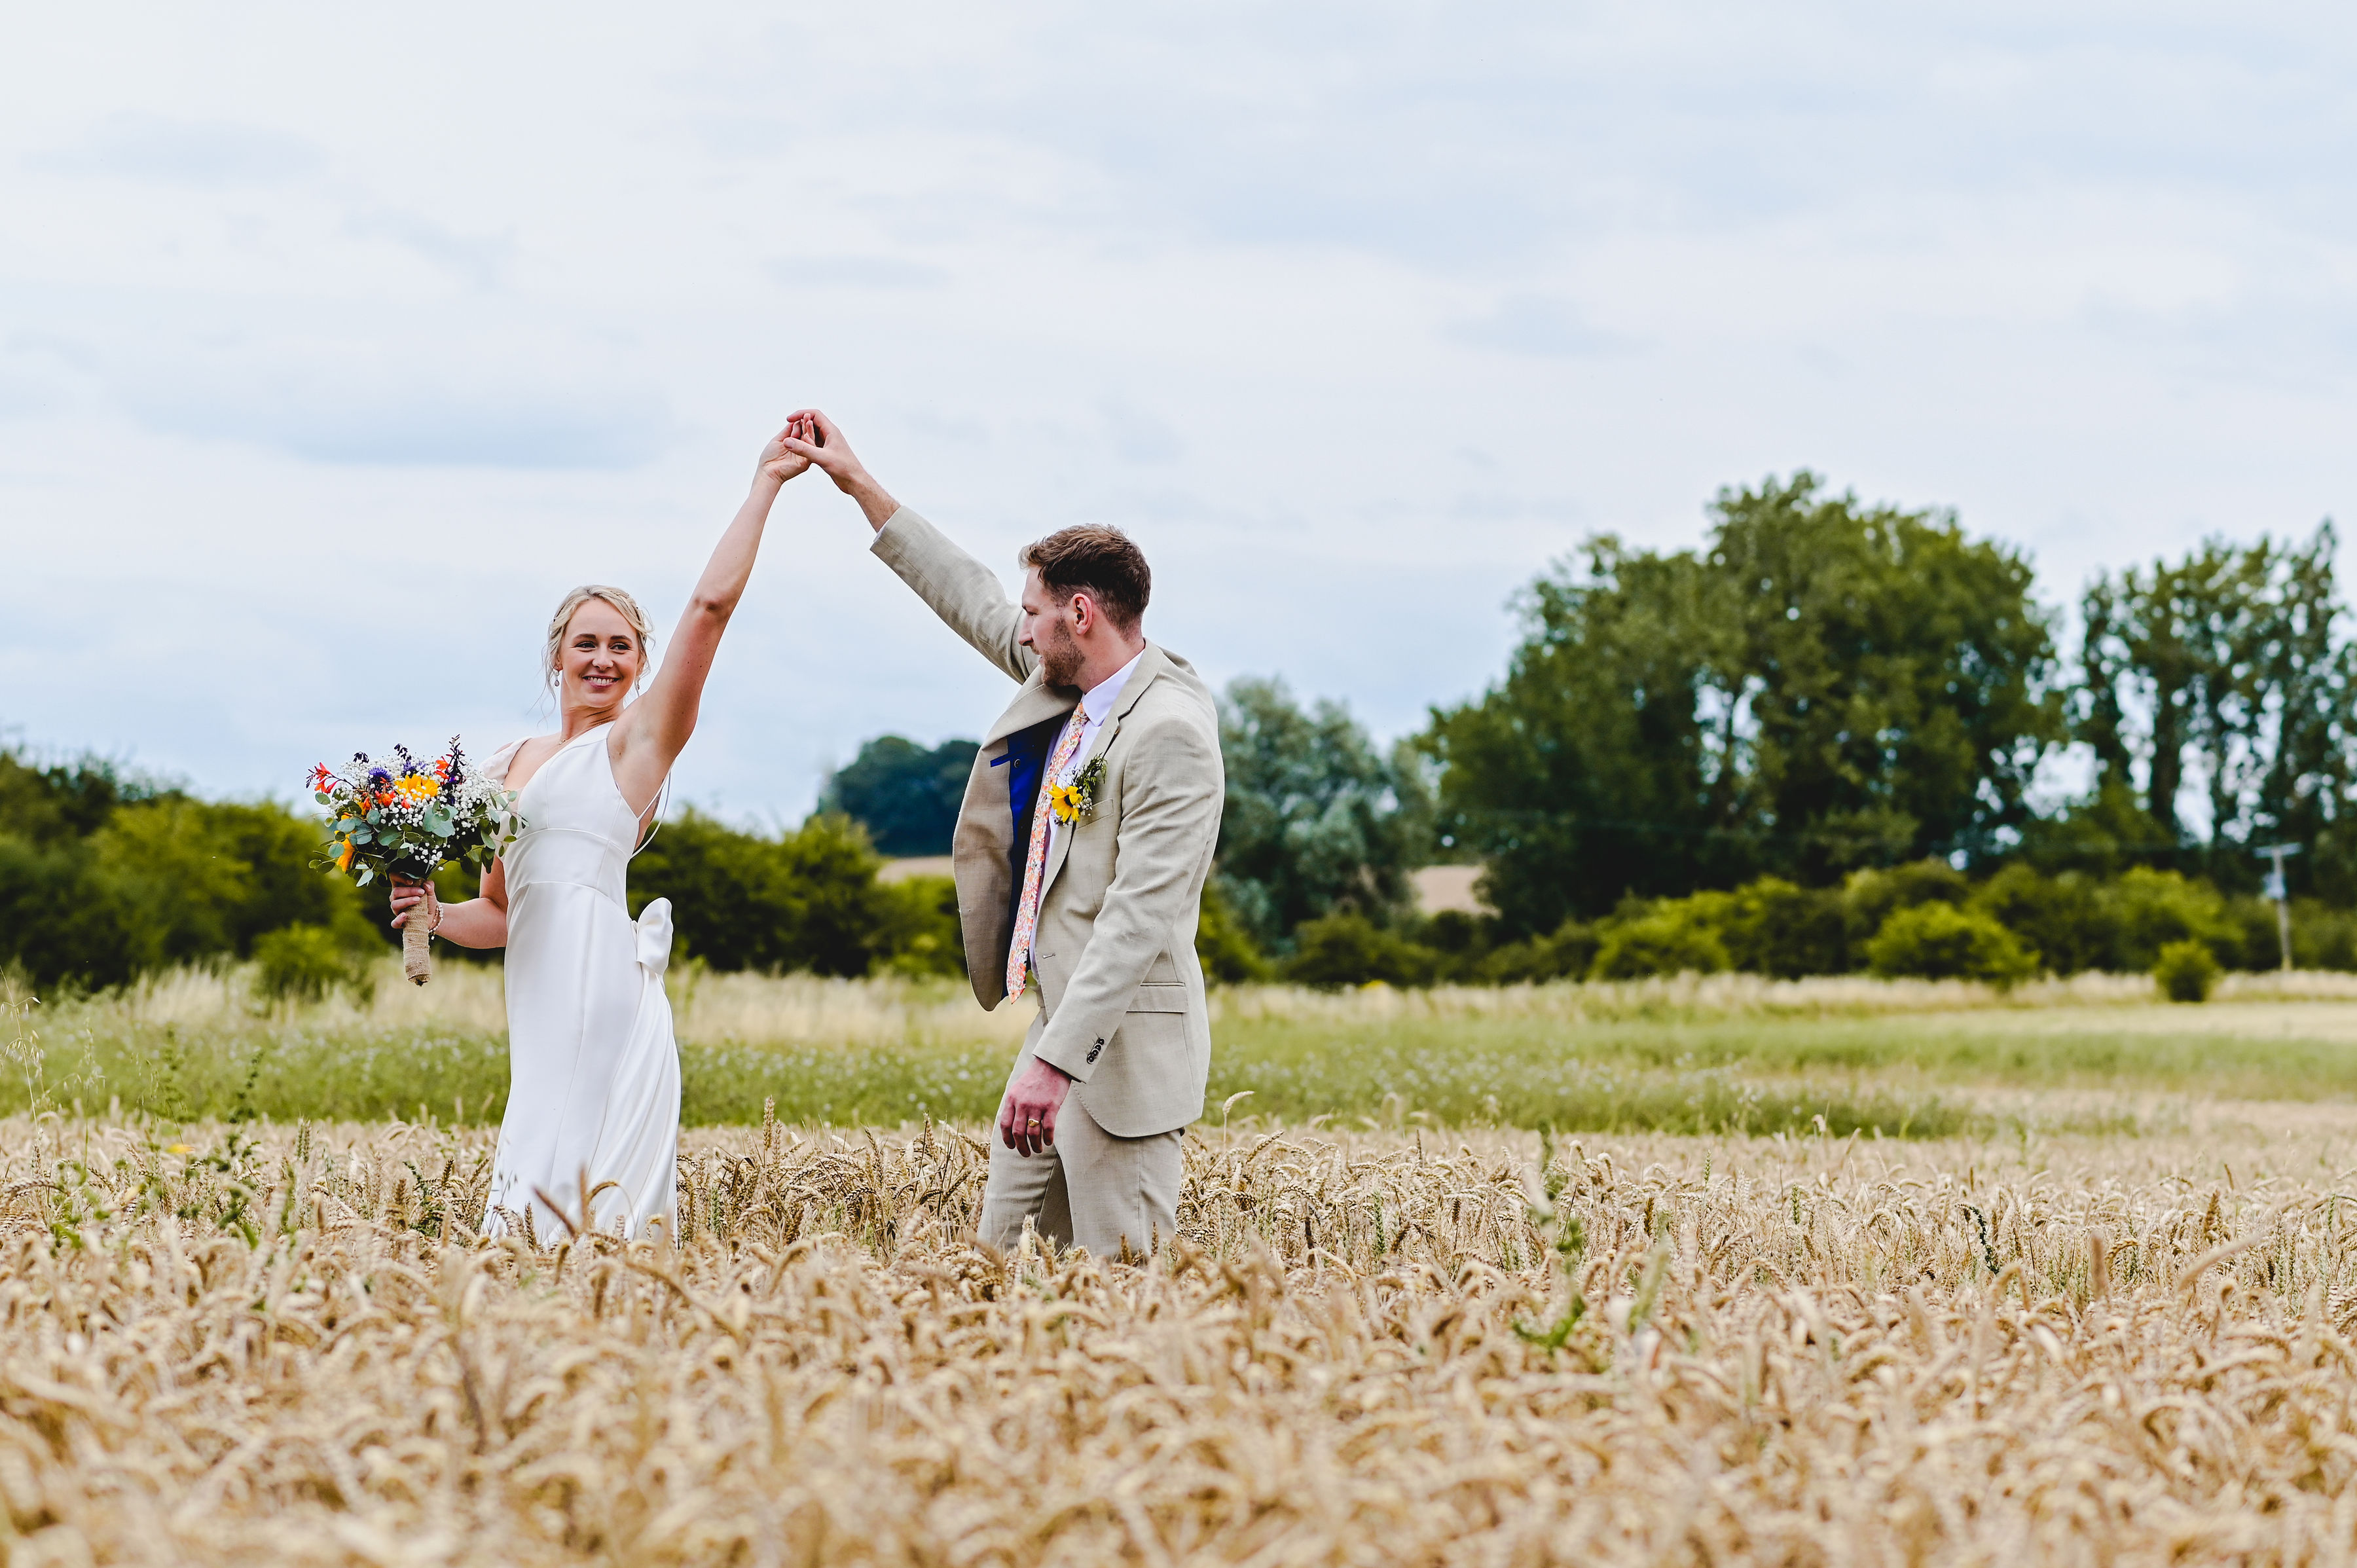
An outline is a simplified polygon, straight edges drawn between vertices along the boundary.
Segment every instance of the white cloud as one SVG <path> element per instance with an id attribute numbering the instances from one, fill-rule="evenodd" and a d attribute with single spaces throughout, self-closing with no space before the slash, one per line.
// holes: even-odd
<path id="1" fill-rule="evenodd" d="M 117 112 L 93 123 L 77 143 L 28 158 L 35 167 L 72 175 L 94 175 L 161 184 L 205 188 L 281 185 L 317 172 L 322 162 L 317 147 L 301 137 L 268 128 L 235 124 L 175 120 L 135 112 Z"/>
<path id="2" fill-rule="evenodd" d="M 1130 526 L 1157 564 L 1154 631 L 1215 676 L 1275 671 L 1396 732 L 1503 667 L 1512 589 L 1592 530 L 1685 544 L 1717 487 L 1807 465 L 1870 499 L 1958 506 L 1967 524 L 2032 547 L 2057 599 L 2095 564 L 2354 510 L 2357 104 L 2346 96 L 2357 25 L 2323 5 L 1651 6 L 1206 5 L 1110 13 L 1079 7 L 415 7 L 385 16 L 265 3 L 18 17 L 0 66 L 0 720 L 43 742 L 123 749 L 215 789 L 281 788 L 316 757 L 465 727 L 492 743 L 528 725 L 537 622 L 572 582 L 624 580 L 658 607 L 683 596 L 768 431 L 792 406 L 829 406 L 893 489 L 999 565 L 1039 532 L 1083 518 Z M 814 478 L 789 490 L 681 774 L 683 792 L 750 813 L 805 805 L 823 764 L 886 728 L 932 740 L 986 722 L 1001 685 L 868 557 L 856 513 Z M 426 667 L 388 673 L 385 650 L 424 628 Z"/>
<path id="3" fill-rule="evenodd" d="M 122 404 L 150 429 L 171 435 L 251 442 L 306 460 L 332 464 L 541 468 L 618 468 L 636 467 L 661 450 L 669 417 L 660 399 L 622 390 L 569 385 L 553 377 L 524 381 L 490 380 L 468 367 L 371 364 L 364 356 L 305 358 L 262 365 L 140 367 L 116 389 Z"/>
<path id="4" fill-rule="evenodd" d="M 1579 357 L 1600 355 L 1631 345 L 1625 337 L 1593 327 L 1576 309 L 1559 300 L 1531 295 L 1513 295 L 1502 300 L 1486 315 L 1458 323 L 1452 330 L 1457 338 L 1475 346 L 1542 356 Z"/>

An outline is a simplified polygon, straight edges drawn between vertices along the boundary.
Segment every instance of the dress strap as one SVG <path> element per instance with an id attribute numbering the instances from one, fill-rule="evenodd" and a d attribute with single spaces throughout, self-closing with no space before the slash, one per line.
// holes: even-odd
<path id="1" fill-rule="evenodd" d="M 526 736 L 511 741 L 500 747 L 478 768 L 504 788 L 508 773 L 514 758 L 522 745 L 531 737 Z"/>

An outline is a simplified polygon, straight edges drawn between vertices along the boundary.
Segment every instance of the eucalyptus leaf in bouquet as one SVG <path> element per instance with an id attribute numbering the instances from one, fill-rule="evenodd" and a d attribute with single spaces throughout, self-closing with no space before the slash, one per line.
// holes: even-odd
<path id="1" fill-rule="evenodd" d="M 376 761 L 361 752 L 342 769 L 317 766 L 307 779 L 316 801 L 332 813 L 325 854 L 312 865 L 349 875 L 361 887 L 379 880 L 424 885 L 444 864 L 463 863 L 481 869 L 513 842 L 524 827 L 513 794 L 469 767 L 458 739 L 453 737 L 445 755 L 421 764 L 399 745 L 389 760 Z M 413 907 L 404 922 L 404 974 L 415 983 L 425 984 L 432 974 L 427 947 L 433 901 L 426 899 Z"/>

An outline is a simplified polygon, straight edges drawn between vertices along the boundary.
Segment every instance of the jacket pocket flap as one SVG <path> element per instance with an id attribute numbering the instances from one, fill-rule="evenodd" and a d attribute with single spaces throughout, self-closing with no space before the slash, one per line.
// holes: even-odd
<path id="1" fill-rule="evenodd" d="M 1188 1011 L 1188 987 L 1182 983 L 1149 983 L 1139 985 L 1128 1010 L 1134 1012 L 1162 1013 L 1183 1013 Z"/>

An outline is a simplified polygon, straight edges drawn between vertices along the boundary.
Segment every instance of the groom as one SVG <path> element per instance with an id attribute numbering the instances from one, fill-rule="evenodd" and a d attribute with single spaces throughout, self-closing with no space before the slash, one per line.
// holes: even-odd
<path id="1" fill-rule="evenodd" d="M 985 1008 L 1036 984 L 1041 1004 L 1002 1101 L 984 1201 L 982 1236 L 1002 1249 L 1015 1244 L 1028 1218 L 1043 1234 L 1105 1257 L 1146 1254 L 1175 1233 L 1183 1127 L 1201 1114 L 1211 1047 L 1205 984 L 1193 940 L 1221 819 L 1224 785 L 1214 698 L 1189 664 L 1143 637 L 1151 575 L 1136 545 L 1110 527 L 1067 527 L 1025 548 L 1021 604 L 1009 604 L 996 576 L 878 487 L 823 413 L 796 413 L 786 442 L 858 502 L 877 534 L 872 548 L 950 627 L 1021 687 L 985 736 L 970 777 L 954 836 L 954 870 L 969 977 Z"/>

